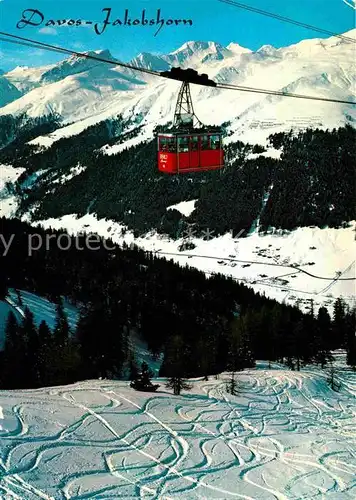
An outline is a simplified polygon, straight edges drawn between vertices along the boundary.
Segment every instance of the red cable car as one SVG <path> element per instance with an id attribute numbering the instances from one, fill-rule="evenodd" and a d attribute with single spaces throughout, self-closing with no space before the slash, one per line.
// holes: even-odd
<path id="1" fill-rule="evenodd" d="M 170 78 L 182 79 L 183 83 L 180 90 L 176 106 L 173 130 L 158 134 L 158 168 L 162 173 L 175 174 L 187 173 L 220 169 L 224 167 L 224 157 L 221 128 L 217 127 L 208 129 L 202 125 L 195 115 L 190 94 L 189 81 L 196 83 L 202 83 L 209 86 L 216 86 L 216 84 L 207 78 L 207 74 L 199 76 L 194 70 L 180 70 L 180 68 L 172 68 L 171 72 L 174 75 Z"/>
<path id="2" fill-rule="evenodd" d="M 158 141 L 158 149 L 159 153 L 158 162 L 158 167 L 161 172 L 172 174 L 221 169 L 224 165 L 224 160 L 221 139 L 221 135 L 218 133 L 193 133 L 159 134 Z"/>

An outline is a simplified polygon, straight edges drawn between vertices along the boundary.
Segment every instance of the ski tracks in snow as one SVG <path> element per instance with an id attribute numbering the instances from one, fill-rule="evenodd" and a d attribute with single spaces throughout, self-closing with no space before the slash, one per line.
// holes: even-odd
<path id="1" fill-rule="evenodd" d="M 0 498 L 70 500 L 133 498 L 178 499 L 213 499 L 276 500 L 327 499 L 348 500 L 356 497 L 356 416 L 353 391 L 356 375 L 346 372 L 343 392 L 334 393 L 329 389 L 322 373 L 262 369 L 238 373 L 238 396 L 231 396 L 226 393 L 227 376 L 220 380 L 194 381 L 193 391 L 177 397 L 163 391 L 152 394 L 134 392 L 123 382 L 89 381 L 66 387 L 34 391 L 0 392 Z"/>

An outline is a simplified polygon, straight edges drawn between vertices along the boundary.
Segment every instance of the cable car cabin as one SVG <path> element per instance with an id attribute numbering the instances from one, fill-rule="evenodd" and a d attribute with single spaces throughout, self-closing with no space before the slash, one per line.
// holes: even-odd
<path id="1" fill-rule="evenodd" d="M 158 134 L 158 169 L 162 172 L 170 174 L 175 174 L 214 170 L 223 168 L 224 164 L 224 157 L 221 134 L 216 132 L 207 133 L 192 133 Z"/>

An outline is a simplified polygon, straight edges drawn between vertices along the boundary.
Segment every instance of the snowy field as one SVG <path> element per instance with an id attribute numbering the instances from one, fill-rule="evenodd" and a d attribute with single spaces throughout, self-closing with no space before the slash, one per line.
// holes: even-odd
<path id="1" fill-rule="evenodd" d="M 333 392 L 326 383 L 326 373 L 314 369 L 295 373 L 275 364 L 268 370 L 266 364 L 260 362 L 257 368 L 239 374 L 239 396 L 226 394 L 224 375 L 218 380 L 193 380 L 193 390 L 176 397 L 167 391 L 162 380 L 157 393 L 139 393 L 129 388 L 127 381 L 87 381 L 68 386 L 35 390 L 0 391 L 0 499 L 51 499 L 108 499 L 129 498 L 182 499 L 308 500 L 343 500 L 356 498 L 356 373 L 344 368 L 337 373 L 342 385 L 339 393 Z"/>

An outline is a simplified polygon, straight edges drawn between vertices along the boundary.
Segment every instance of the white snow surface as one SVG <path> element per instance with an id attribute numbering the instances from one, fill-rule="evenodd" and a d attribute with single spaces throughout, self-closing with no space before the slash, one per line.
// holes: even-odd
<path id="1" fill-rule="evenodd" d="M 25 168 L 15 168 L 11 166 L 2 164 L 0 164 L 0 193 L 4 188 L 6 183 L 9 182 L 15 182 L 18 177 L 25 171 Z"/>
<path id="2" fill-rule="evenodd" d="M 111 239 L 116 244 L 134 244 L 148 251 L 152 251 L 183 266 L 188 265 L 204 272 L 208 275 L 215 273 L 222 273 L 241 281 L 255 290 L 279 301 L 294 304 L 298 303 L 302 310 L 308 310 L 312 298 L 316 307 L 325 306 L 331 311 L 336 298 L 343 297 L 350 306 L 355 305 L 355 280 L 344 280 L 341 278 L 356 278 L 355 263 L 356 248 L 355 231 L 356 221 L 350 222 L 350 227 L 337 229 L 329 228 L 305 227 L 289 232 L 262 235 L 254 232 L 244 238 L 229 234 L 206 241 L 198 234 L 190 239 L 197 247 L 180 253 L 178 248 L 183 241 L 182 237 L 175 241 L 154 232 L 148 234 L 143 237 L 135 238 L 132 232 L 128 230 L 122 236 L 122 230 L 127 228 L 111 220 L 98 220 L 95 214 L 88 214 L 80 218 L 73 214 L 64 216 L 58 219 L 50 219 L 33 223 L 40 225 L 47 229 L 65 229 L 73 235 L 83 232 L 92 232 Z"/>
<path id="3" fill-rule="evenodd" d="M 0 466 L 3 472 L 0 478 L 0 494 L 2 498 L 31 500 L 144 498 L 179 499 L 310 500 L 354 500 L 356 496 L 356 406 L 355 402 L 356 373 L 344 368 L 338 369 L 337 378 L 341 383 L 340 393 L 332 391 L 326 381 L 326 371 L 309 369 L 294 373 L 274 363 L 270 370 L 265 362 L 259 362 L 257 368 L 238 373 L 239 394 L 233 397 L 225 391 L 228 374 L 205 381 L 198 379 L 192 380 L 192 390 L 175 397 L 165 387 L 163 378 L 156 381 L 161 385 L 156 393 L 137 392 L 129 388 L 128 381 L 90 380 L 67 386 L 30 390 L 0 391 Z"/>
<path id="4" fill-rule="evenodd" d="M 197 200 L 193 200 L 189 201 L 186 201 L 167 207 L 167 210 L 174 209 L 178 211 L 182 214 L 187 217 L 191 215 L 195 208 L 195 205 Z"/>
<path id="5" fill-rule="evenodd" d="M 153 126 L 172 120 L 180 82 L 166 80 L 113 66 L 70 58 L 50 67 L 36 68 L 18 68 L 4 75 L 10 82 L 22 91 L 24 95 L 0 109 L 0 114 L 18 114 L 26 111 L 30 116 L 37 116 L 54 111 L 60 114 L 67 126 L 47 136 L 36 139 L 32 142 L 48 147 L 56 140 L 81 132 L 86 127 L 107 118 L 115 117 L 121 112 L 126 118 L 138 114 L 146 124 L 142 131 L 142 140 L 152 135 Z M 355 87 L 355 45 L 337 37 L 331 37 L 326 39 L 315 38 L 277 49 L 266 45 L 254 53 L 233 42 L 226 47 L 214 42 L 189 41 L 175 51 L 160 56 L 145 53 L 138 56 L 130 63 L 135 66 L 146 66 L 160 71 L 170 66 L 192 67 L 200 73 L 205 73 L 218 82 L 352 101 Z M 310 127 L 331 128 L 354 122 L 356 118 L 354 106 L 345 104 L 305 100 L 229 90 L 223 90 L 192 85 L 192 95 L 197 115 L 203 123 L 216 124 L 231 120 L 231 129 L 234 133 L 228 140 L 241 140 L 245 142 L 265 144 L 267 136 L 278 131 Z M 355 29 L 344 34 L 351 38 L 355 38 Z"/>
<path id="6" fill-rule="evenodd" d="M 23 168 L 15 168 L 11 166 L 1 164 L 0 167 L 0 217 L 10 217 L 16 212 L 18 205 L 18 201 L 16 197 L 8 193 L 5 186 L 7 182 L 15 183 L 16 179 L 26 170 Z"/>
<path id="7" fill-rule="evenodd" d="M 51 184 L 63 184 L 69 181 L 74 177 L 79 175 L 85 171 L 87 167 L 83 166 L 78 163 L 77 166 L 71 168 L 68 174 L 64 174 L 60 177 L 54 180 L 53 180 Z"/>

